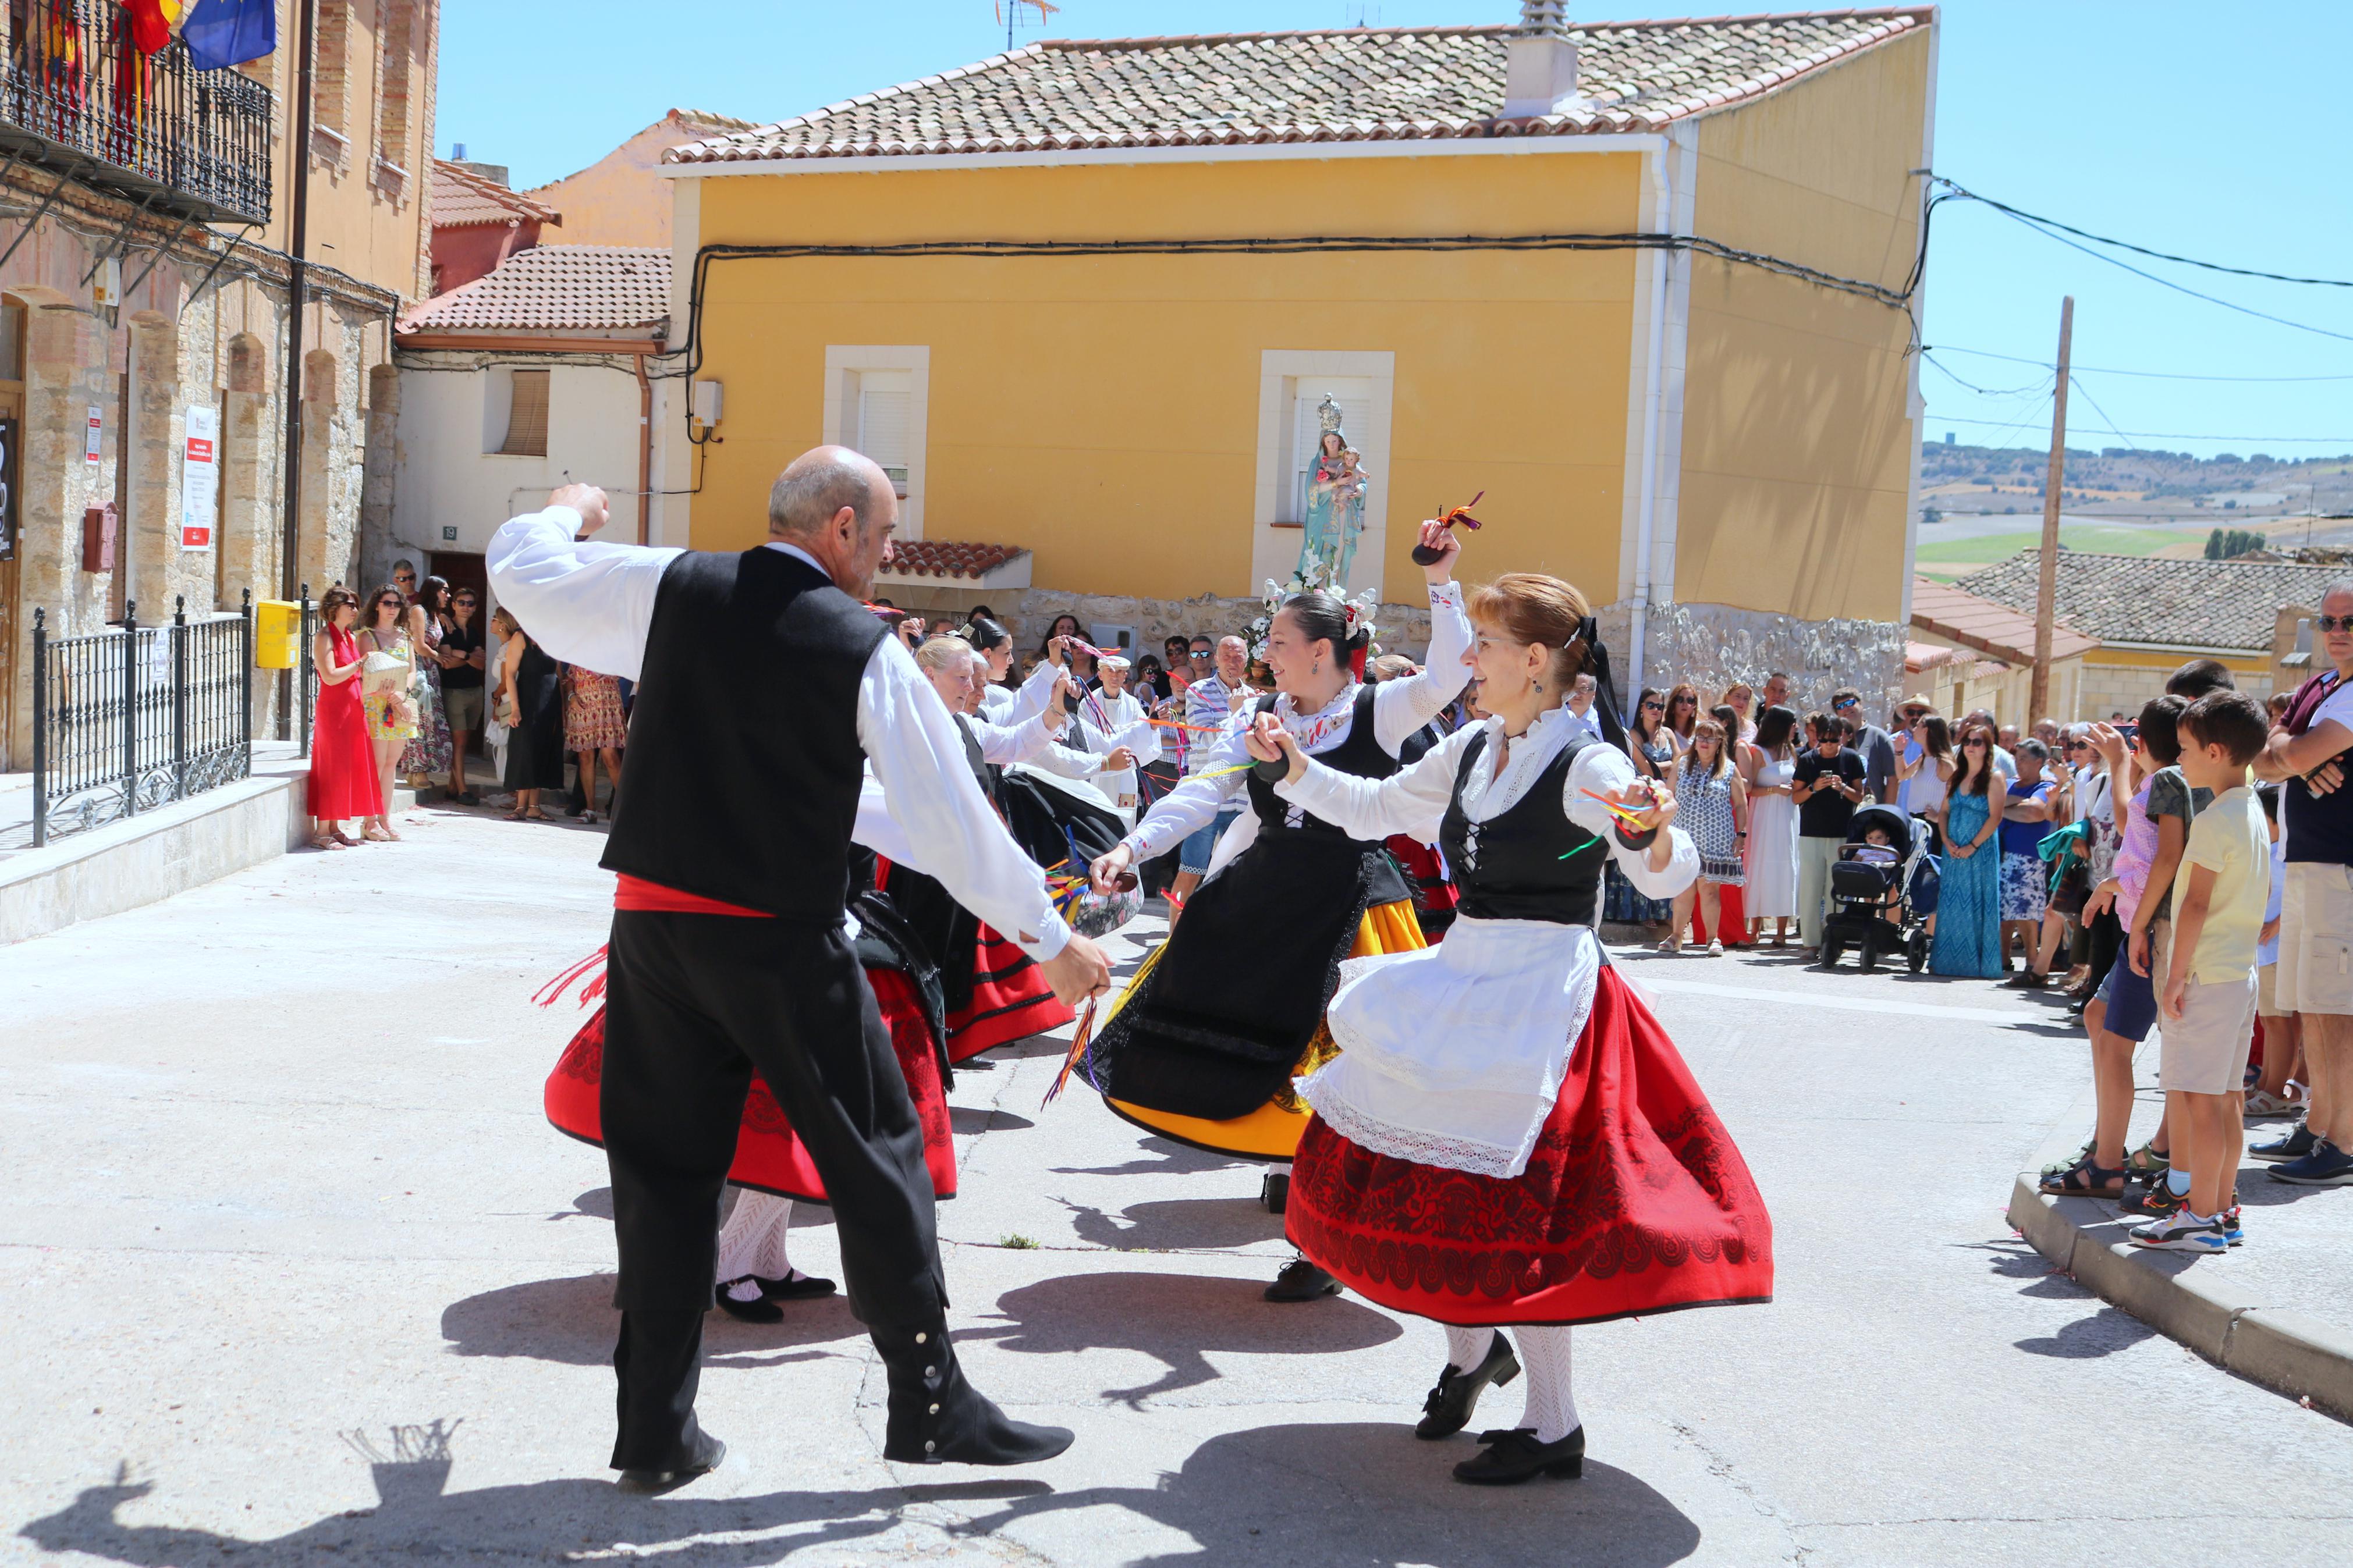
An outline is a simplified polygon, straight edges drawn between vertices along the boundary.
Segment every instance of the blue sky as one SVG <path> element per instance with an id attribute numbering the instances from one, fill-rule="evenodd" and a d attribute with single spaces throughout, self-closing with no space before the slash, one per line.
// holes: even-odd
<path id="1" fill-rule="evenodd" d="M 2322 0 L 2239 7 L 2112 0 L 1957 0 L 1944 8 L 1935 165 L 1940 174 L 2021 208 L 2152 247 L 2263 270 L 2353 280 L 2353 206 L 2342 187 L 2344 61 L 2353 58 L 2353 8 Z M 2304 456 L 2353 451 L 2353 289 L 2292 287 L 2126 258 L 2200 292 L 2343 336 L 2294 330 L 2195 300 L 2063 247 L 1984 206 L 1948 202 L 1937 215 L 1924 316 L 1934 363 L 1922 372 L 1931 437 L 2034 447 L 2048 442 L 2049 370 L 1984 355 L 2051 360 L 2062 294 L 2077 300 L 2071 444 Z M 633 0 L 475 0 L 443 8 L 438 125 L 442 153 L 462 141 L 472 157 L 511 164 L 518 186 L 545 182 L 587 163 L 674 105 L 767 121 L 982 58 L 1005 45 L 990 0 L 899 0 L 887 7 L 786 0 L 701 0 L 675 11 Z M 1024 25 L 1018 37 L 1100 37 L 1377 24 L 1493 22 L 1516 16 L 1516 0 L 1066 0 L 1048 29 Z M 1575 1 L 1577 20 L 1690 15 L 1711 6 Z M 2344 379 L 2175 380 L 2115 371 L 2187 376 Z"/>

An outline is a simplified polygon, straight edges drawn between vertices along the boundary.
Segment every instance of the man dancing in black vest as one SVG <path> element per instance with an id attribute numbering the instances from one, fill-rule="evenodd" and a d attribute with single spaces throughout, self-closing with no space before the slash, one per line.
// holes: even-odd
<path id="1" fill-rule="evenodd" d="M 944 1286 L 920 1125 L 843 920 L 849 847 L 863 771 L 870 763 L 920 868 L 1037 960 L 1059 995 L 1071 1004 L 1109 988 L 1103 954 L 1063 925 L 1037 870 L 981 795 L 947 710 L 900 642 L 863 605 L 897 521 L 893 486 L 877 465 L 846 448 L 820 447 L 792 462 L 770 491 L 768 544 L 736 555 L 582 542 L 607 521 L 605 493 L 586 485 L 556 489 L 546 510 L 510 521 L 491 541 L 487 567 L 499 601 L 556 658 L 638 680 L 628 792 L 617 802 L 604 866 L 620 874 L 610 944 L 601 1110 L 619 1251 L 618 1433 L 611 1461 L 627 1490 L 666 1491 L 717 1466 L 725 1450 L 694 1419 L 702 1332 L 714 1275 L 720 1201 L 752 1072 L 765 1079 L 818 1165 L 834 1207 L 850 1309 L 869 1328 L 889 1376 L 886 1458 L 905 1462 L 1027 1463 L 1060 1453 L 1071 1433 L 1013 1421 L 965 1381 L 946 1334 Z"/>

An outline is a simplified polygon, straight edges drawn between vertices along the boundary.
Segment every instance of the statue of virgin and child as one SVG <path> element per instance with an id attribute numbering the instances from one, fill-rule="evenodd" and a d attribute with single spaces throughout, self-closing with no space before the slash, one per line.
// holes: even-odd
<path id="1" fill-rule="evenodd" d="M 1317 409 L 1319 431 L 1317 446 L 1305 477 L 1304 538 L 1295 574 L 1303 583 L 1344 594 L 1364 525 L 1367 476 L 1358 453 L 1347 445 L 1341 407 L 1327 395 Z"/>

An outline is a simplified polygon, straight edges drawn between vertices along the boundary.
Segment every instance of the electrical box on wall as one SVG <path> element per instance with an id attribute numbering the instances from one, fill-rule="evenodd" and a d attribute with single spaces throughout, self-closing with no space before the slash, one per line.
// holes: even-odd
<path id="1" fill-rule="evenodd" d="M 723 409 L 723 384 L 709 380 L 696 380 L 691 384 L 691 411 L 694 418 L 705 426 L 713 426 L 721 421 Z"/>
<path id="2" fill-rule="evenodd" d="M 121 306 L 122 284 L 120 258 L 110 256 L 99 264 L 91 279 L 93 306 L 101 309 L 115 308 Z"/>
<path id="3" fill-rule="evenodd" d="M 81 569 L 86 572 L 112 572 L 116 566 L 119 513 L 116 503 L 111 502 L 86 509 L 83 522 Z"/>

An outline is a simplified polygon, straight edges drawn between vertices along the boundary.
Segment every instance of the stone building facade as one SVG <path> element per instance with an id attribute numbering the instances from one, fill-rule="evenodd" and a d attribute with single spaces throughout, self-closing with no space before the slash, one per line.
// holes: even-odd
<path id="1" fill-rule="evenodd" d="M 427 199 L 420 171 L 430 150 L 438 10 L 428 0 L 321 0 L 315 132 L 301 164 L 310 187 L 299 375 L 301 467 L 294 561 L 284 559 L 290 306 L 295 4 L 281 0 L 279 54 L 236 69 L 249 86 L 205 95 L 237 106 L 245 152 L 218 155 L 222 126 L 158 117 L 144 132 L 164 145 L 161 162 L 127 150 L 111 119 L 119 104 L 93 69 L 86 98 L 37 101 L 21 77 L 0 93 L 0 417 L 20 420 L 21 437 L 0 469 L 9 492 L 5 559 L 0 559 L 0 772 L 27 768 L 34 720 L 29 633 L 37 610 L 52 637 L 93 632 L 134 611 L 142 626 L 167 621 L 181 602 L 191 617 L 356 577 L 372 435 L 383 445 L 377 405 L 396 393 L 390 369 L 392 320 L 424 284 Z M 217 415 L 218 504 L 207 542 L 183 537 L 183 484 L 192 410 Z M 111 505 L 118 527 L 111 566 L 84 550 L 86 516 Z M 253 687 L 259 733 L 275 725 L 279 682 L 262 678 Z M 39 38 L 13 40 L 2 73 L 37 72 Z M 201 187 L 174 138 L 214 150 Z M 174 43 L 153 68 L 195 78 Z M 104 7 L 88 27 L 118 26 Z"/>

